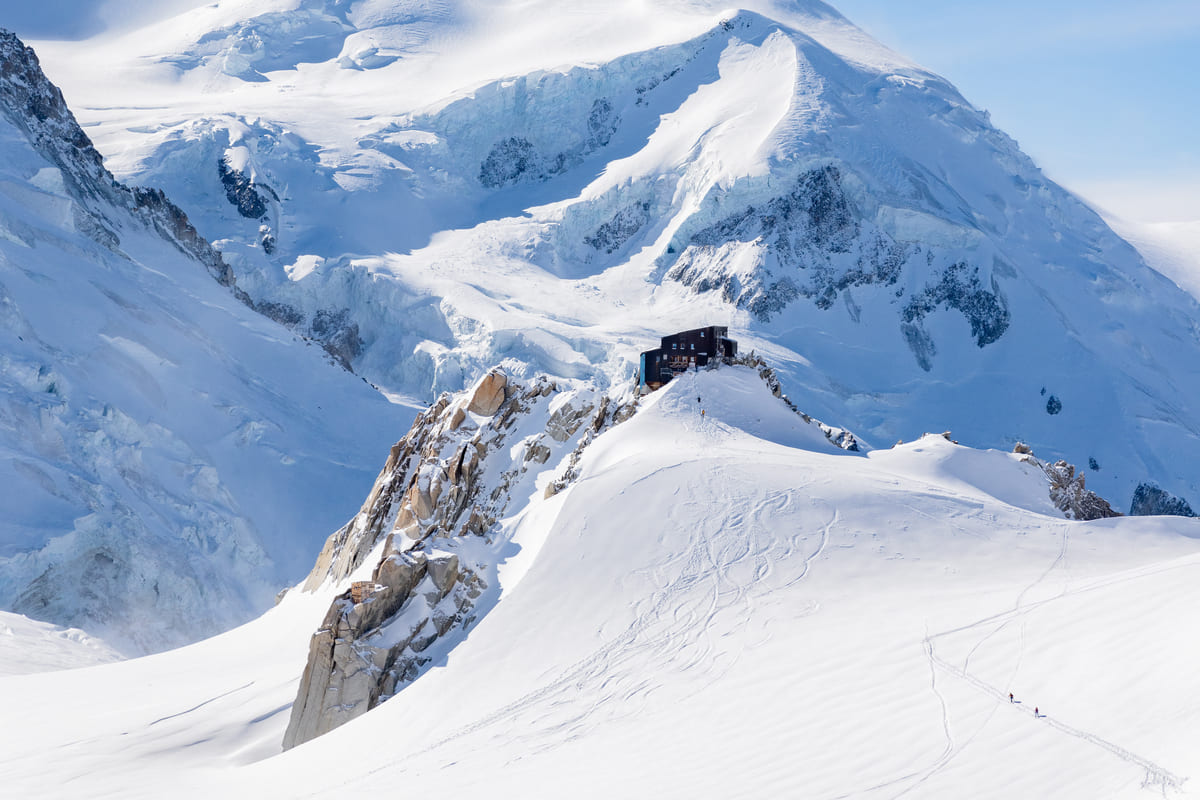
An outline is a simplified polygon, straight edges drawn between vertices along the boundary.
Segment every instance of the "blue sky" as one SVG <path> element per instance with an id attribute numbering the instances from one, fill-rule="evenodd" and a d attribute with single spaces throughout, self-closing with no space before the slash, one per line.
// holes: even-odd
<path id="1" fill-rule="evenodd" d="M 1018 140 L 1049 176 L 1116 214 L 1139 221 L 1183 221 L 1200 219 L 1200 0 L 907 0 L 830 0 L 841 12 L 881 41 L 952 81 L 972 103 L 991 112 L 994 123 Z"/>

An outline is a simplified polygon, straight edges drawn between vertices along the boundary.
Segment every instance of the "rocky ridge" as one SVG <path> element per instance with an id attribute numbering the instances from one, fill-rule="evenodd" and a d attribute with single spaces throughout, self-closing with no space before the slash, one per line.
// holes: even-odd
<path id="1" fill-rule="evenodd" d="M 501 520 L 523 501 L 538 502 L 538 495 L 552 496 L 575 479 L 577 459 L 595 436 L 632 416 L 637 402 L 600 396 L 590 389 L 567 388 L 543 377 L 522 384 L 493 369 L 469 391 L 454 397 L 446 393 L 417 418 L 408 434 L 394 446 L 370 494 L 353 520 L 329 538 L 303 588 L 309 592 L 327 583 L 362 577 L 336 597 L 314 637 L 283 744 L 287 749 L 322 734 L 368 711 L 417 678 L 439 644 L 464 633 L 497 597 L 496 567 L 504 540 Z"/>
<path id="2" fill-rule="evenodd" d="M 1112 508 L 1108 501 L 1085 487 L 1085 475 L 1074 466 L 1062 460 L 1052 463 L 1044 462 L 1034 456 L 1032 449 L 1021 442 L 1014 447 L 1014 452 L 1023 456 L 1022 461 L 1034 465 L 1044 472 L 1049 482 L 1049 496 L 1055 506 L 1069 519 L 1084 521 L 1123 516 L 1120 512 Z"/>
<path id="3" fill-rule="evenodd" d="M 64 183 L 77 202 L 74 211 L 76 229 L 113 251 L 119 249 L 124 221 L 111 213 L 113 208 L 124 209 L 139 224 L 157 232 L 185 253 L 200 261 L 221 284 L 233 287 L 234 273 L 217 251 L 196 231 L 184 212 L 157 189 L 125 186 L 115 179 L 67 106 L 60 90 L 44 75 L 35 52 L 10 32 L 0 29 L 0 109 L 9 121 L 26 133 L 35 150 L 59 169 Z"/>
<path id="4" fill-rule="evenodd" d="M 444 394 L 416 419 L 408 434 L 393 446 L 386 463 L 357 516 L 328 539 L 302 589 L 311 592 L 331 582 L 342 587 L 313 638 L 284 741 L 286 750 L 331 730 L 381 704 L 416 679 L 443 648 L 451 647 L 498 597 L 496 570 L 505 537 L 502 519 L 521 512 L 523 504 L 552 498 L 580 477 L 580 459 L 595 437 L 630 418 L 639 407 L 633 398 L 604 396 L 589 388 L 562 387 L 544 376 L 522 384 L 494 368 L 463 394 Z M 832 447 L 859 452 L 860 443 L 850 431 L 827 425 L 799 411 L 785 394 L 773 369 L 753 352 L 735 362 L 753 370 L 773 394 L 808 424 L 817 426 Z"/>
<path id="5" fill-rule="evenodd" d="M 983 279 L 978 266 L 930 245 L 896 240 L 867 217 L 846 192 L 841 168 L 828 164 L 800 173 L 789 192 L 756 205 L 749 205 L 695 231 L 683 230 L 658 262 L 668 279 L 678 281 L 698 293 L 719 292 L 724 300 L 766 322 L 797 300 L 806 299 L 825 312 L 843 297 L 853 316 L 859 314 L 847 291 L 856 288 L 891 289 L 901 332 L 922 370 L 929 371 L 938 348 L 922 322 L 938 310 L 955 310 L 967 321 L 975 344 L 981 349 L 999 340 L 1009 326 L 1010 316 L 1006 299 L 995 276 Z M 923 287 L 909 294 L 900 279 L 919 270 L 928 274 Z"/>
<path id="6" fill-rule="evenodd" d="M 799 409 L 795 404 L 782 390 L 782 385 L 774 368 L 770 367 L 767 362 L 755 353 L 752 353 L 733 359 L 732 363 L 753 368 L 775 397 L 779 399 L 808 424 L 817 426 L 831 445 L 849 452 L 860 452 L 865 448 L 853 433 L 846 429 L 829 425 L 814 418 Z"/>
<path id="7" fill-rule="evenodd" d="M 36 151 L 59 168 L 64 183 L 76 203 L 72 210 L 76 229 L 109 249 L 120 252 L 121 232 L 130 217 L 135 224 L 156 232 L 180 250 L 199 261 L 221 285 L 229 287 L 238 300 L 320 346 L 347 371 L 363 347 L 357 324 L 348 319 L 348 309 L 319 308 L 310 314 L 284 302 L 256 301 L 237 284 L 234 270 L 218 250 L 194 226 L 186 214 L 158 188 L 130 187 L 116 180 L 66 104 L 60 89 L 45 76 L 35 52 L 6 30 L 0 29 L 0 109 L 9 121 L 25 132 Z M 217 171 L 228 199 L 240 215 L 260 221 L 259 244 L 269 255 L 274 249 L 277 224 L 268 220 L 268 210 L 280 201 L 272 188 L 230 165 L 222 154 Z M 113 214 L 114 209 L 126 210 L 128 217 Z"/>

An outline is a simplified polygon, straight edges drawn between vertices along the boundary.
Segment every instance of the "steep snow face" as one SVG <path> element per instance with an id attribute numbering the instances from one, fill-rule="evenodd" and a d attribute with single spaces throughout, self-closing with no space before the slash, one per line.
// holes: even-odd
<path id="1" fill-rule="evenodd" d="M 754 371 L 724 368 L 683 377 L 641 401 L 636 415 L 596 437 L 575 464 L 578 480 L 548 499 L 541 491 L 516 492 L 487 539 L 468 533 L 454 547 L 492 550 L 491 611 L 432 654 L 424 674 L 381 706 L 284 754 L 279 751 L 311 633 L 331 606 L 369 618 L 372 602 L 352 603 L 351 573 L 309 591 L 293 591 L 259 621 L 186 649 L 70 674 L 0 678 L 0 700 L 23 725 L 0 727 L 0 779 L 10 793 L 156 797 L 380 795 L 396 791 L 517 797 L 536 791 L 592 798 L 658 796 L 1010 798 L 1015 795 L 1075 798 L 1190 797 L 1200 767 L 1191 629 L 1200 592 L 1200 522 L 1165 517 L 1069 522 L 1052 503 L 1046 473 L 1017 454 L 968 449 L 935 434 L 898 447 L 857 454 L 841 450 L 775 396 Z M 491 440 L 505 416 L 507 438 L 480 463 L 481 501 L 521 459 L 560 395 L 549 394 L 524 413 L 464 414 L 458 429 L 448 428 L 465 398 L 451 399 L 412 430 L 435 460 L 393 459 L 372 499 L 433 489 L 436 471 L 464 442 Z M 570 462 L 563 443 L 510 487 L 538 488 Z M 398 636 L 440 617 L 420 601 L 428 585 L 380 636 Z M 366 509 L 393 520 L 383 502 Z"/>
<path id="2" fill-rule="evenodd" d="M 0 469 L 4 512 L 0 517 L 0 606 L 40 619 L 84 628 L 129 654 L 160 649 L 219 632 L 264 610 L 279 587 L 299 578 L 325 535 L 352 511 L 376 469 L 378 432 L 402 429 L 413 412 L 391 404 L 310 345 L 251 311 L 221 281 L 231 281 L 227 266 L 161 193 L 116 184 L 30 53 L 6 33 L 0 39 L 0 334 L 5 341 L 0 361 Z"/>
<path id="3" fill-rule="evenodd" d="M 341 357 L 383 388 L 432 400 L 442 389 L 458 390 L 506 358 L 515 376 L 540 371 L 612 386 L 630 379 L 638 352 L 663 332 L 708 323 L 730 324 L 745 348 L 768 352 L 805 407 L 882 443 L 950 427 L 962 441 L 1004 447 L 1027 440 L 1042 457 L 1095 465 L 1089 481 L 1123 508 L 1140 482 L 1150 479 L 1180 497 L 1200 497 L 1200 305 L 1145 265 L 1094 213 L 1053 183 L 950 84 L 885 49 L 820 2 L 757 2 L 735 11 L 707 2 L 361 3 L 260 0 L 199 8 L 138 31 L 67 47 L 46 43 L 49 54 L 119 173 L 164 186 L 193 212 L 200 230 L 215 241 L 256 303 L 310 336 L 329 330 Z M 96 63 L 122 78 L 122 87 L 95 81 Z"/>

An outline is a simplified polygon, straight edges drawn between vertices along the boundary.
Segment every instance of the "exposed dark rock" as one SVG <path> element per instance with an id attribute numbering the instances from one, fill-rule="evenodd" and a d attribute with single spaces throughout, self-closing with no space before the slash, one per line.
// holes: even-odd
<path id="1" fill-rule="evenodd" d="M 636 87 L 635 92 L 637 98 L 636 105 L 647 105 L 647 101 L 646 94 L 677 75 L 682 71 L 682 67 L 676 67 L 669 72 L 661 76 L 655 76 L 645 83 Z"/>
<path id="2" fill-rule="evenodd" d="M 932 361 L 937 352 L 936 346 L 928 332 L 921 325 L 905 322 L 901 324 L 901 332 L 905 339 L 918 364 L 924 370 L 929 372 L 932 368 Z"/>
<path id="3" fill-rule="evenodd" d="M 941 307 L 958 310 L 967 319 L 977 345 L 981 348 L 998 340 L 1009 327 L 1009 313 L 1003 297 L 994 283 L 990 292 L 982 288 L 977 268 L 969 271 L 966 262 L 956 262 L 945 270 L 936 284 L 930 285 L 922 292 L 912 297 L 902 312 L 903 324 L 918 325 L 929 314 Z"/>
<path id="4" fill-rule="evenodd" d="M 155 230 L 182 251 L 199 260 L 222 285 L 234 287 L 234 274 L 219 253 L 194 229 L 184 212 L 168 200 L 161 190 L 127 187 L 116 181 L 65 103 L 61 91 L 45 77 L 35 53 L 12 34 L 0 28 L 0 112 L 25 133 L 36 151 L 59 169 L 69 192 L 78 203 L 76 227 L 101 245 L 115 250 L 119 245 L 120 222 L 108 218 L 115 210 L 124 209 L 143 226 Z"/>
<path id="5" fill-rule="evenodd" d="M 577 165 L 589 154 L 609 144 L 620 124 L 620 118 L 608 98 L 600 98 L 594 101 L 586 120 L 581 120 L 580 140 L 578 144 L 563 151 L 546 153 L 539 150 L 537 146 L 524 136 L 511 136 L 496 143 L 480 166 L 479 181 L 484 187 L 494 189 L 526 182 L 544 181 Z"/>
<path id="6" fill-rule="evenodd" d="M 1023 455 L 1022 461 L 1038 467 L 1043 471 L 1049 482 L 1049 495 L 1055 506 L 1069 519 L 1084 521 L 1123 516 L 1103 498 L 1086 488 L 1084 475 L 1077 472 L 1076 467 L 1062 460 L 1049 464 L 1037 459 L 1027 445 L 1018 442 L 1013 452 Z"/>
<path id="7" fill-rule="evenodd" d="M 810 298 L 819 308 L 829 309 L 843 289 L 870 284 L 892 284 L 897 280 L 907 255 L 906 249 L 876 231 L 864 236 L 858 213 L 840 187 L 841 172 L 831 165 L 802 174 L 792 191 L 759 207 L 749 206 L 691 235 L 679 259 L 666 276 L 702 292 L 720 290 L 724 299 L 765 321 L 800 296 Z M 766 257 L 763 266 L 751 276 L 736 276 L 712 270 L 703 256 L 731 242 L 761 243 Z M 856 251 L 858 257 L 835 260 L 834 256 L 849 256 Z M 773 258 L 778 275 L 765 262 Z"/>
<path id="8" fill-rule="evenodd" d="M 540 178 L 545 177 L 541 159 L 533 144 L 528 139 L 513 136 L 497 143 L 489 153 L 481 165 L 479 177 L 480 183 L 487 188 L 498 188 L 520 182 L 523 178 L 530 177 Z"/>
<path id="9" fill-rule="evenodd" d="M 591 151 L 609 144 L 620 123 L 620 118 L 610 101 L 606 98 L 598 98 L 593 104 L 587 122 L 587 128 L 589 134 L 585 150 Z"/>
<path id="10" fill-rule="evenodd" d="M 1076 467 L 1061 460 L 1051 465 L 1042 465 L 1050 481 L 1050 496 L 1055 505 L 1071 519 L 1082 520 L 1091 520 L 1122 516 L 1118 511 L 1114 510 L 1107 501 L 1085 487 L 1085 479 L 1082 473 L 1076 475 Z"/>
<path id="11" fill-rule="evenodd" d="M 267 200 L 256 190 L 256 186 L 245 173 L 230 166 L 225 157 L 220 157 L 217 161 L 219 175 L 229 202 L 236 207 L 241 216 L 252 219 L 260 219 L 266 214 L 268 209 Z"/>
<path id="12" fill-rule="evenodd" d="M 1100 470 L 1100 466 L 1096 458 L 1090 457 L 1088 461 L 1088 465 L 1090 470 L 1098 472 Z"/>
<path id="13" fill-rule="evenodd" d="M 260 313 L 289 328 L 299 325 L 304 319 L 304 314 L 294 307 L 284 303 L 269 301 L 260 301 L 253 304 L 254 309 Z"/>
<path id="14" fill-rule="evenodd" d="M 585 237 L 584 242 L 595 249 L 611 254 L 619 249 L 650 221 L 650 202 L 642 202 L 620 210 L 612 219 L 602 225 L 590 236 Z"/>
<path id="15" fill-rule="evenodd" d="M 138 187 L 132 190 L 135 208 L 147 223 L 184 252 L 191 255 L 204 264 L 220 284 L 234 289 L 236 279 L 231 267 L 226 263 L 220 253 L 196 231 L 183 211 L 169 200 L 161 190 Z"/>
<path id="16" fill-rule="evenodd" d="M 1170 516 L 1193 517 L 1197 516 L 1187 501 L 1175 496 L 1153 484 L 1147 483 L 1141 483 L 1136 489 L 1133 496 L 1129 514 L 1133 516 L 1163 515 Z"/>
<path id="17" fill-rule="evenodd" d="M 1050 415 L 1058 415 L 1062 410 L 1063 406 L 1061 401 L 1055 396 L 1051 395 L 1048 399 L 1046 405 L 1046 412 Z"/>
<path id="18" fill-rule="evenodd" d="M 673 244 L 659 263 L 671 264 L 666 277 L 683 283 L 698 292 L 720 291 L 724 300 L 766 321 L 798 298 L 808 298 L 821 310 L 828 310 L 852 287 L 896 285 L 906 265 L 924 253 L 924 261 L 932 270 L 939 259 L 922 245 L 898 243 L 867 220 L 843 190 L 841 171 L 830 165 L 801 174 L 791 192 L 758 206 L 747 206 L 690 235 L 679 248 Z M 1007 330 L 1011 320 L 1006 301 L 994 279 L 986 286 L 977 269 L 960 260 L 944 268 L 900 309 L 901 332 L 922 369 L 930 370 L 937 348 L 924 326 L 924 318 L 940 309 L 958 311 L 968 320 L 975 343 L 982 348 L 998 340 Z M 722 255 L 724 248 L 740 244 L 756 247 L 758 263 L 748 271 L 730 272 Z M 846 308 L 855 320 L 862 311 L 851 301 Z M 896 298 L 904 296 L 903 286 L 895 291 Z"/>
<path id="19" fill-rule="evenodd" d="M 357 323 L 350 320 L 349 309 L 341 309 L 336 311 L 323 309 L 316 313 L 310 326 L 311 336 L 332 356 L 348 370 L 352 371 L 351 366 L 352 362 L 361 353 L 363 345 Z"/>

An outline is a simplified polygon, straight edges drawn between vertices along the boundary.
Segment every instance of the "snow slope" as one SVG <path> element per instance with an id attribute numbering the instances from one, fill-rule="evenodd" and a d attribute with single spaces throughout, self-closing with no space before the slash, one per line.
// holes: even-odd
<path id="1" fill-rule="evenodd" d="M 0 730 L 0 778 L 8 790 L 45 796 L 234 796 L 311 797 L 350 793 L 482 791 L 500 797 L 569 793 L 573 796 L 1070 797 L 1196 796 L 1198 706 L 1189 683 L 1197 653 L 1190 622 L 1200 583 L 1200 522 L 1177 518 L 1126 518 L 1085 523 L 1064 521 L 1050 505 L 1043 474 L 1010 454 L 960 447 L 937 435 L 864 456 L 835 450 L 781 404 L 749 369 L 725 369 L 677 380 L 585 450 L 578 480 L 562 494 L 515 509 L 498 530 L 518 549 L 520 568 L 501 572 L 501 600 L 435 668 L 380 708 L 286 754 L 278 753 L 306 642 L 336 587 L 289 594 L 278 608 L 245 627 L 179 651 L 71 673 L 70 682 L 51 674 L 0 678 L 0 702 L 25 724 Z"/>
<path id="2" fill-rule="evenodd" d="M 220 283 L 222 265 L 203 260 L 211 251 L 162 196 L 115 186 L 28 53 L 5 33 L 0 101 L 0 454 L 0 606 L 35 618 L 85 629 L 128 654 L 162 649 L 223 631 L 268 609 L 275 593 L 302 575 L 324 536 L 350 514 L 376 472 L 380 438 L 394 437 L 412 419 L 410 408 L 389 404 L 360 379 L 335 366 L 321 350 L 252 311 Z"/>
<path id="3" fill-rule="evenodd" d="M 123 658 L 120 654 L 105 643 L 81 630 L 64 628 L 6 612 L 0 612 L 0 675 L 14 675 L 75 668 L 111 662 Z"/>
<path id="4" fill-rule="evenodd" d="M 707 0 L 450 3 L 398 0 L 228 0 L 167 15 L 127 15 L 122 25 L 83 41 L 38 43 L 117 174 L 167 188 L 229 259 L 244 290 L 296 330 L 324 341 L 355 324 L 363 347 L 339 350 L 355 369 L 386 390 L 429 399 L 468 384 L 494 364 L 620 386 L 635 370 L 637 353 L 665 332 L 711 323 L 731 324 L 744 347 L 766 352 L 790 380 L 816 390 L 810 411 L 884 444 L 949 426 L 970 443 L 1007 448 L 1022 438 L 1046 455 L 1097 466 L 1088 478 L 1122 509 L 1143 480 L 1199 502 L 1200 305 L 1154 271 L 1092 211 L 1053 183 L 950 84 L 878 44 L 820 2 L 750 2 L 735 10 Z"/>

